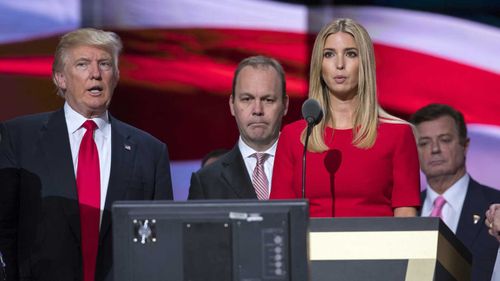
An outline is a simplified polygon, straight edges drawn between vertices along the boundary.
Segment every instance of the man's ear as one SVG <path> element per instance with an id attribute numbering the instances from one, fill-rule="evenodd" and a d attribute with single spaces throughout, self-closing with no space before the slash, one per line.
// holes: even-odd
<path id="1" fill-rule="evenodd" d="M 289 104 L 289 99 L 288 95 L 285 95 L 283 99 L 284 109 L 283 116 L 286 116 L 288 110 Z"/>
<path id="2" fill-rule="evenodd" d="M 66 83 L 65 79 L 64 74 L 60 72 L 56 72 L 54 75 L 54 80 L 58 88 L 63 89 L 61 90 L 66 90 Z"/>
<path id="3" fill-rule="evenodd" d="M 117 85 L 120 78 L 120 72 L 118 68 L 115 73 L 114 71 L 113 78 L 113 87 L 114 89 Z"/>
<path id="4" fill-rule="evenodd" d="M 234 99 L 232 93 L 230 96 L 229 103 L 230 111 L 232 116 L 235 116 L 234 105 Z"/>
<path id="5" fill-rule="evenodd" d="M 466 154 L 468 150 L 470 142 L 470 138 L 467 137 L 464 142 L 464 154 Z"/>

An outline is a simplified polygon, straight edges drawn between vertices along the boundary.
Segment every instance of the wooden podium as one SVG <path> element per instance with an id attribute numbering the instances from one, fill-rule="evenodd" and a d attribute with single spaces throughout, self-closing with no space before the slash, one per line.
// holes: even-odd
<path id="1" fill-rule="evenodd" d="M 427 217 L 405 218 L 394 218 L 345 218 L 311 219 L 310 224 L 309 243 L 310 281 L 397 281 L 470 281 L 471 254 L 440 219 Z"/>

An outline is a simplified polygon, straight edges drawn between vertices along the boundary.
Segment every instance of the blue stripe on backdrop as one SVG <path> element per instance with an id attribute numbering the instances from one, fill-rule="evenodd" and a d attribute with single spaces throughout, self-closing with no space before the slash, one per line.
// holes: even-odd
<path id="1" fill-rule="evenodd" d="M 479 22 L 495 26 L 500 27 L 500 1 L 496 0 L 421 0 L 417 1 L 399 0 L 312 0 L 308 1 L 304 0 L 272 0 L 276 2 L 295 4 L 300 4 L 309 6 L 332 5 L 370 6 L 388 7 L 420 11 L 443 14 Z"/>
<path id="2" fill-rule="evenodd" d="M 26 40 L 68 31 L 79 27 L 80 23 L 80 0 L 40 0 L 36 1 L 24 0 L 0 0 L 0 43 Z"/>
<path id="3" fill-rule="evenodd" d="M 184 200 L 187 198 L 190 181 L 191 174 L 199 169 L 201 165 L 201 161 L 197 160 L 192 161 L 171 161 L 171 171 L 174 189 L 174 200 Z"/>

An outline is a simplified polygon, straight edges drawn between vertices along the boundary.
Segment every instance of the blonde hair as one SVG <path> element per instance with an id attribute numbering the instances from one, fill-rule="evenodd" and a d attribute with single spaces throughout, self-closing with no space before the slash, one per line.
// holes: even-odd
<path id="1" fill-rule="evenodd" d="M 308 150 L 315 152 L 323 152 L 329 149 L 324 140 L 324 134 L 327 124 L 331 123 L 335 124 L 331 110 L 331 102 L 328 88 L 322 77 L 323 50 L 326 41 L 329 36 L 338 32 L 343 32 L 352 35 L 359 50 L 359 67 L 357 97 L 359 100 L 357 107 L 354 112 L 353 133 L 353 145 L 359 148 L 369 148 L 374 145 L 377 135 L 377 128 L 379 121 L 394 123 L 405 123 L 404 121 L 385 112 L 379 105 L 377 100 L 376 87 L 375 59 L 373 45 L 370 37 L 367 31 L 358 23 L 351 19 L 344 18 L 335 20 L 323 27 L 317 36 L 314 44 L 311 59 L 309 89 L 309 98 L 316 99 L 323 108 L 325 115 L 323 119 L 317 126 L 313 128 L 308 145 Z M 301 135 L 301 143 L 305 143 L 306 128 Z"/>
<path id="2" fill-rule="evenodd" d="M 60 73 L 63 71 L 68 55 L 68 50 L 78 46 L 92 46 L 103 49 L 111 55 L 113 60 L 113 76 L 115 83 L 119 80 L 118 58 L 123 46 L 120 38 L 116 33 L 90 28 L 81 28 L 63 35 L 57 46 L 52 67 L 52 75 L 53 81 L 58 89 L 58 95 L 64 97 L 64 90 L 60 88 L 56 80 L 56 73 Z"/>

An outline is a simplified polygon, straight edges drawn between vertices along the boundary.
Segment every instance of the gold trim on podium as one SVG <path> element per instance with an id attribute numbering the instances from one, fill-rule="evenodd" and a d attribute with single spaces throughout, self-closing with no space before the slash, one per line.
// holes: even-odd
<path id="1" fill-rule="evenodd" d="M 359 231 L 357 232 L 310 232 L 310 260 L 358 260 L 362 259 L 366 260 L 401 259 L 429 259 L 436 258 L 436 247 L 438 240 L 438 233 L 435 231 Z"/>
<path id="2" fill-rule="evenodd" d="M 433 280 L 434 271 L 435 271 L 436 259 L 409 259 L 408 261 L 406 275 L 404 281 L 416 281 L 429 280 Z"/>
<path id="3" fill-rule="evenodd" d="M 334 232 L 309 232 L 309 253 L 311 262 L 318 261 L 353 260 L 408 260 L 405 281 L 433 280 L 433 276 L 438 262 L 458 281 L 470 281 L 470 265 L 464 258 L 449 242 L 445 237 L 435 230 L 429 231 L 356 231 Z"/>
<path id="4" fill-rule="evenodd" d="M 437 258 L 440 263 L 456 280 L 461 281 L 466 281 L 470 280 L 471 272 L 470 265 L 449 242 L 443 235 L 439 234 L 439 244 L 441 245 L 437 253 Z"/>

